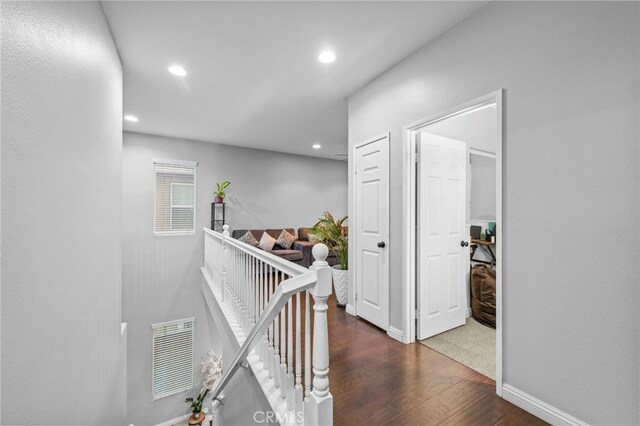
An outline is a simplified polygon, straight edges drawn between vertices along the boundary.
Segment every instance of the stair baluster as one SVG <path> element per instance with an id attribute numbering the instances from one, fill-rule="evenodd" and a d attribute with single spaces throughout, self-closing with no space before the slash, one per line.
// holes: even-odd
<path id="1" fill-rule="evenodd" d="M 224 318 L 241 347 L 230 363 L 226 363 L 223 377 L 210 394 L 215 400 L 211 408 L 217 424 L 221 424 L 222 392 L 241 364 L 253 369 L 255 377 L 261 377 L 258 383 L 277 415 L 284 416 L 277 421 L 281 424 L 331 425 L 333 401 L 329 388 L 328 332 L 327 327 L 327 299 L 331 292 L 331 271 L 326 261 L 328 249 L 320 243 L 313 248 L 314 263 L 308 270 L 237 241 L 229 237 L 228 226 L 224 226 L 222 234 L 205 229 L 205 262 L 201 269 L 204 277 L 202 289 L 205 300 L 211 311 L 217 311 L 215 318 Z M 304 330 L 301 316 L 304 303 Z M 302 355 L 304 339 L 304 360 Z"/>

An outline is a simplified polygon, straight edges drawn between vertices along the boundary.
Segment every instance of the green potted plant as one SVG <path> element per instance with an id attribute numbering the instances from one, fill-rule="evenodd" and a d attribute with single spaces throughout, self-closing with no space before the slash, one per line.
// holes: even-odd
<path id="1" fill-rule="evenodd" d="M 217 185 L 217 189 L 214 193 L 215 197 L 215 203 L 222 203 L 225 196 L 226 196 L 225 191 L 226 188 L 230 185 L 230 181 L 223 181 L 225 182 L 215 184 Z"/>
<path id="2" fill-rule="evenodd" d="M 328 212 L 324 212 L 323 216 L 319 219 L 310 232 L 312 239 L 317 242 L 325 244 L 336 256 L 338 263 L 334 265 L 332 270 L 334 288 L 338 305 L 342 306 L 346 305 L 348 298 L 348 234 L 346 228 L 343 227 L 343 223 L 347 220 L 347 215 L 339 219 L 335 219 L 332 214 Z"/>
<path id="3" fill-rule="evenodd" d="M 204 388 L 195 399 L 191 397 L 186 398 L 184 402 L 190 403 L 192 411 L 192 415 L 190 419 L 190 424 L 199 424 L 204 420 L 205 416 L 202 410 L 203 401 L 207 394 L 209 393 L 210 389 Z"/>

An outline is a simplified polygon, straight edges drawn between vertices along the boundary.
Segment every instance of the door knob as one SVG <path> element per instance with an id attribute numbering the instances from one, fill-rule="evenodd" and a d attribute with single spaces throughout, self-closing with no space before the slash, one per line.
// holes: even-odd
<path id="1" fill-rule="evenodd" d="M 460 242 L 461 247 L 465 247 L 469 246 L 469 243 L 468 242 L 463 240 L 463 241 Z"/>
<path id="2" fill-rule="evenodd" d="M 379 242 L 377 243 L 377 247 L 382 248 L 384 248 L 386 245 L 384 241 Z"/>

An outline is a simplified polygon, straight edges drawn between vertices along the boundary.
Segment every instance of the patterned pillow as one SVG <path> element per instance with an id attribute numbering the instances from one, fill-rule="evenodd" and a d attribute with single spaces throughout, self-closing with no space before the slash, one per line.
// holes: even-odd
<path id="1" fill-rule="evenodd" d="M 259 248 L 267 252 L 271 252 L 276 242 L 277 241 L 266 232 L 264 232 L 260 241 L 258 247 Z"/>
<path id="2" fill-rule="evenodd" d="M 256 247 L 259 245 L 259 242 L 253 235 L 250 231 L 247 231 L 244 235 L 239 238 L 238 240 L 249 245 Z"/>
<path id="3" fill-rule="evenodd" d="M 286 230 L 283 229 L 281 233 L 276 242 L 277 245 L 285 249 L 290 249 L 296 239 L 297 238 Z"/>

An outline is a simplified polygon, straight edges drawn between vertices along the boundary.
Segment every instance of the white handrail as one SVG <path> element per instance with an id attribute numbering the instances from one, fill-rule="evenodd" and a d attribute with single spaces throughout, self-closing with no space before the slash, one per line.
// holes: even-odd
<path id="1" fill-rule="evenodd" d="M 308 269 L 302 266 L 286 260 L 273 254 L 247 244 L 233 238 L 226 238 L 225 242 L 228 246 L 232 246 L 249 254 L 253 257 L 282 271 L 288 275 L 294 276 L 306 273 Z M 223 240 L 223 234 L 204 228 L 204 232 L 219 240 Z"/>
<path id="2" fill-rule="evenodd" d="M 308 271 L 304 274 L 287 280 L 281 283 L 278 287 L 270 302 L 269 302 L 259 320 L 228 367 L 222 378 L 214 390 L 210 393 L 210 397 L 215 400 L 231 379 L 236 370 L 245 360 L 249 352 L 258 341 L 264 332 L 279 313 L 291 296 L 296 294 L 313 286 L 317 280 L 317 276 L 315 271 Z"/>
<path id="3" fill-rule="evenodd" d="M 241 365 L 250 365 L 256 377 L 262 377 L 259 382 L 274 411 L 285 418 L 279 418 L 280 424 L 297 424 L 332 425 L 333 400 L 329 390 L 328 370 L 329 366 L 327 311 L 327 301 L 332 289 L 331 270 L 325 260 L 329 250 L 322 244 L 315 245 L 312 252 L 316 262 L 308 269 L 229 237 L 228 224 L 221 233 L 205 229 L 203 277 L 203 293 L 212 313 L 217 312 L 217 318 L 225 318 L 240 346 L 231 363 L 225 365 L 224 375 L 211 393 L 216 419 L 221 417 L 222 392 Z M 302 340 L 304 340 L 305 357 L 302 362 Z M 313 315 L 313 333 L 311 329 L 311 308 Z M 303 322 L 301 312 L 304 307 L 305 311 Z M 308 303 L 311 294 L 314 304 Z"/>

